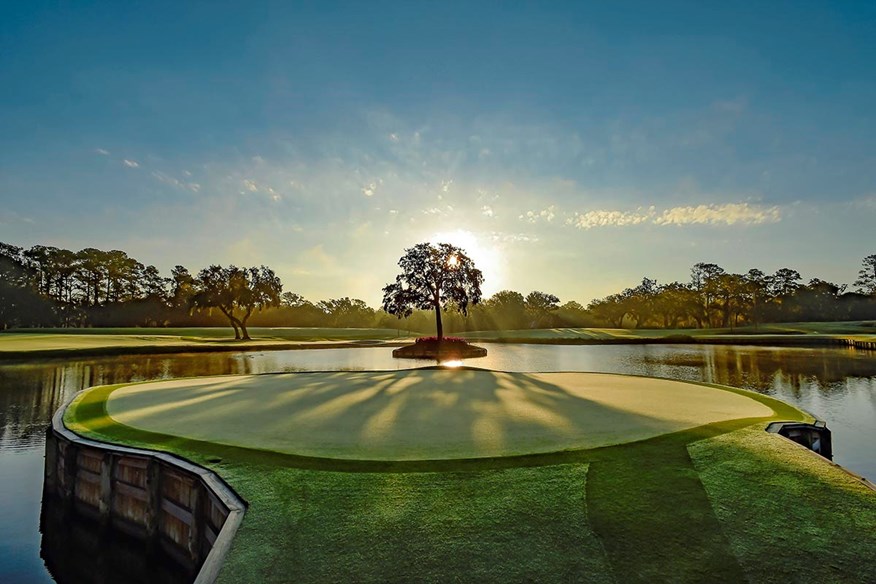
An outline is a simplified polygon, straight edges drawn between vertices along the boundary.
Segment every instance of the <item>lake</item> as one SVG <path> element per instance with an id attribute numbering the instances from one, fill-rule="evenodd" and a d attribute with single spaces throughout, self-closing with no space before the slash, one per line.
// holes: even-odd
<path id="1" fill-rule="evenodd" d="M 142 355 L 0 364 L 0 583 L 54 582 L 40 555 L 41 537 L 39 531 L 45 430 L 58 407 L 73 393 L 94 385 L 176 377 L 314 370 L 391 370 L 430 365 L 426 362 L 393 359 L 389 347 L 364 348 L 147 356 Z M 710 382 L 754 390 L 787 401 L 826 421 L 833 432 L 834 461 L 859 474 L 876 480 L 876 357 L 876 353 L 846 348 L 782 348 L 688 345 L 638 345 L 590 346 L 486 344 L 489 356 L 469 361 L 465 365 L 508 371 L 586 371 L 620 373 Z"/>

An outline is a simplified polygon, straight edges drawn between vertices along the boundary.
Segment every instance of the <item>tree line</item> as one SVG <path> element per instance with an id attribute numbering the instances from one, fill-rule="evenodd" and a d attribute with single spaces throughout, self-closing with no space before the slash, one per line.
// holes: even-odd
<path id="1" fill-rule="evenodd" d="M 80 327 L 137 326 L 142 327 L 233 326 L 237 338 L 248 338 L 247 326 L 362 327 L 390 328 L 415 333 L 436 330 L 436 315 L 434 310 L 414 309 L 400 319 L 357 298 L 345 297 L 314 301 L 284 289 L 279 277 L 268 267 L 207 266 L 194 274 L 179 264 L 165 277 L 155 266 L 143 264 L 123 251 L 88 248 L 78 251 L 39 245 L 26 249 L 0 242 L 0 329 L 19 327 Z M 876 254 L 865 257 L 853 292 L 846 285 L 815 279 L 803 284 L 800 274 L 789 267 L 768 275 L 754 268 L 743 274 L 729 273 L 716 264 L 699 263 L 692 267 L 690 281 L 663 284 L 646 277 L 638 285 L 589 303 L 586 307 L 575 301 L 560 302 L 558 296 L 542 291 L 522 293 L 505 289 L 467 308 L 466 317 L 455 311 L 443 312 L 443 329 L 450 333 L 472 330 L 508 330 L 563 327 L 601 327 L 730 328 L 774 322 L 876 319 Z"/>

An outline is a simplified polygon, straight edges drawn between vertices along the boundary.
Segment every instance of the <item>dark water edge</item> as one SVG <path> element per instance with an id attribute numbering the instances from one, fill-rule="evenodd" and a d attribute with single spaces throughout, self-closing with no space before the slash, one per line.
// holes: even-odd
<path id="1" fill-rule="evenodd" d="M 40 554 L 49 572 L 58 584 L 80 584 L 84 582 L 121 584 L 190 584 L 196 575 L 195 566 L 184 566 L 176 562 L 160 549 L 149 549 L 144 546 L 144 542 L 118 531 L 101 527 L 97 521 L 77 513 L 69 503 L 52 496 L 45 495 L 42 500 L 40 527 L 42 535 Z"/>
<path id="2" fill-rule="evenodd" d="M 311 370 L 405 369 L 435 363 L 393 359 L 389 347 L 278 351 L 259 353 L 218 353 L 167 355 L 127 355 L 97 358 L 59 359 L 0 364 L 0 583 L 9 584 L 54 581 L 41 556 L 40 518 L 45 429 L 53 413 L 68 397 L 88 386 L 177 377 Z M 827 421 L 834 434 L 834 461 L 873 480 L 876 474 L 876 352 L 842 348 L 785 348 L 685 345 L 570 346 L 486 344 L 488 357 L 467 361 L 465 365 L 511 371 L 599 371 L 712 382 L 750 389 L 787 401 Z M 100 559 L 89 553 L 89 561 L 101 561 L 105 571 L 81 569 L 57 561 L 52 564 L 64 574 L 57 580 L 73 584 L 122 581 L 111 576 L 119 560 L 125 566 L 154 565 L 154 558 L 145 557 L 137 546 L 130 546 Z M 96 536 L 79 533 L 75 539 L 94 543 Z M 111 538 L 112 545 L 98 542 L 97 550 L 115 546 L 116 540 Z M 165 574 L 155 581 L 171 581 L 172 576 Z M 46 540 L 55 537 L 59 530 L 52 528 Z M 51 541 L 80 545 L 62 538 Z"/>

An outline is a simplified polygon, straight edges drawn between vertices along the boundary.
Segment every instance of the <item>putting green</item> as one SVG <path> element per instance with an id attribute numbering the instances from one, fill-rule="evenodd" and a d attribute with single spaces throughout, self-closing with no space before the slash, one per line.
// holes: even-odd
<path id="1" fill-rule="evenodd" d="M 755 400 L 733 392 L 685 382 L 607 374 L 573 373 L 507 373 L 468 369 L 425 369 L 394 372 L 298 373 L 189 379 L 128 385 L 111 392 L 106 411 L 117 422 L 138 429 L 194 439 L 307 456 L 365 460 L 430 460 L 503 456 L 600 447 L 640 440 L 719 421 L 772 416 L 772 409 Z"/>

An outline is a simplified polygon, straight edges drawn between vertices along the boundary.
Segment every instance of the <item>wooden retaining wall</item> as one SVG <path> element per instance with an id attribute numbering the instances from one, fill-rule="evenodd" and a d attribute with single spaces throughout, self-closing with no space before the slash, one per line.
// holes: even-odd
<path id="1" fill-rule="evenodd" d="M 872 350 L 876 350 L 876 341 L 868 341 L 849 339 L 845 339 L 848 345 L 858 349 Z"/>
<path id="2" fill-rule="evenodd" d="M 44 495 L 56 497 L 82 515 L 93 518 L 103 527 L 112 528 L 143 540 L 145 545 L 160 545 L 164 551 L 186 566 L 200 567 L 195 584 L 214 583 L 246 508 L 245 502 L 213 472 L 170 454 L 125 447 L 82 438 L 65 427 L 62 419 L 69 402 L 55 414 L 47 432 Z"/>

